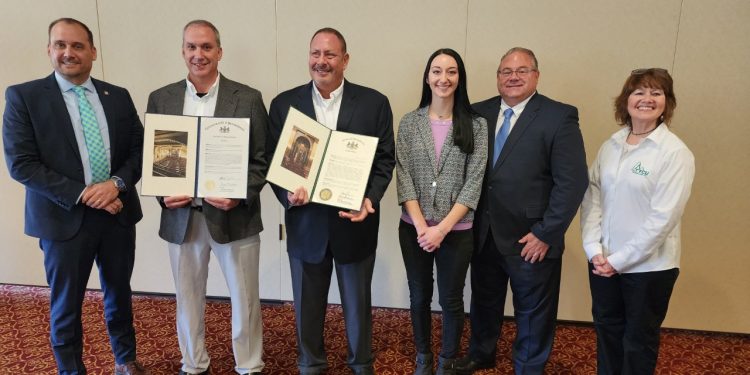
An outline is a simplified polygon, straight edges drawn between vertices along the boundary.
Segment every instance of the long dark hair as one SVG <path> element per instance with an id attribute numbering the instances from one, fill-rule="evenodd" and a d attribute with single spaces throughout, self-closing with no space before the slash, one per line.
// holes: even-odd
<path id="1" fill-rule="evenodd" d="M 472 109 L 467 92 L 467 80 L 465 66 L 460 56 L 455 50 L 448 48 L 441 48 L 436 51 L 428 58 L 422 80 L 423 87 L 421 100 L 419 106 L 421 108 L 431 105 L 432 95 L 432 91 L 427 81 L 432 61 L 439 55 L 444 54 L 453 57 L 457 63 L 459 75 L 458 85 L 454 93 L 454 102 L 452 111 L 454 144 L 465 154 L 472 154 L 474 149 L 473 124 L 473 118 L 479 115 Z"/>

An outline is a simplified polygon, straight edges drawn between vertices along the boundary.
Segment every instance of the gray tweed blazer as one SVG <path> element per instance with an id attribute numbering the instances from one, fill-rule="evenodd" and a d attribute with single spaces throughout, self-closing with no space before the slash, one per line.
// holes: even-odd
<path id="1" fill-rule="evenodd" d="M 487 160 L 487 126 L 485 118 L 477 117 L 473 120 L 474 152 L 468 155 L 463 153 L 454 143 L 453 132 L 449 132 L 441 152 L 438 165 L 435 150 L 427 106 L 406 114 L 401 120 L 398 131 L 396 147 L 396 163 L 398 204 L 411 200 L 417 200 L 426 220 L 441 221 L 457 202 L 470 208 L 469 213 L 459 222 L 471 222 L 481 193 L 481 187 Z"/>

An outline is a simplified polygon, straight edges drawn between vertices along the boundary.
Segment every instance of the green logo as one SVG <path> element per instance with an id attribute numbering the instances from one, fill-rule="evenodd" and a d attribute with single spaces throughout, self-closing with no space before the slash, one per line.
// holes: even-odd
<path id="1" fill-rule="evenodd" d="M 632 173 L 643 176 L 647 176 L 651 173 L 650 172 L 643 168 L 641 164 L 641 162 L 637 162 L 633 167 L 632 170 L 631 168 Z"/>

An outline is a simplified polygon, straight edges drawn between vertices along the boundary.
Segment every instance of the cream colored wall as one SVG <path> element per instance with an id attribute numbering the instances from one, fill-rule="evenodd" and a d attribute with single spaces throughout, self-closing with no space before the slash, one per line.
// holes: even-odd
<path id="1" fill-rule="evenodd" d="M 743 188 L 750 183 L 746 165 L 750 157 L 750 131 L 744 124 L 750 116 L 750 78 L 743 71 L 750 61 L 750 3 L 741 0 L 705 2 L 699 0 L 635 1 L 450 1 L 271 1 L 126 1 L 82 0 L 61 2 L 50 0 L 32 2 L 13 0 L 0 3 L 0 19 L 5 31 L 0 43 L 5 59 L 0 75 L 0 87 L 44 76 L 51 71 L 45 52 L 47 24 L 61 15 L 79 18 L 94 30 L 99 56 L 92 75 L 129 88 L 140 113 L 144 111 L 148 92 L 185 76 L 185 69 L 179 53 L 181 27 L 192 18 L 209 18 L 221 30 L 224 53 L 221 71 L 231 78 L 262 90 L 267 105 L 277 93 L 307 81 L 306 52 L 311 33 L 323 26 L 334 26 L 346 35 L 351 56 L 347 79 L 378 89 L 389 97 L 394 113 L 394 124 L 418 103 L 425 58 L 438 47 L 451 47 L 462 53 L 468 68 L 470 97 L 476 101 L 496 94 L 495 71 L 502 52 L 518 44 L 536 51 L 541 71 L 539 92 L 578 107 L 589 161 L 593 160 L 600 144 L 617 128 L 612 118 L 611 102 L 631 69 L 654 66 L 669 68 L 674 78 L 679 105 L 672 127 L 696 155 L 697 171 L 693 194 L 683 220 L 683 263 L 665 326 L 673 327 L 750 333 L 750 322 L 743 313 L 749 309 L 750 274 L 744 270 L 750 262 L 749 202 Z M 0 250 L 0 282 L 45 285 L 38 242 L 23 235 L 23 188 L 1 172 L 0 183 L 6 202 L 0 224 L 3 246 Z M 398 212 L 393 185 L 384 198 L 373 292 L 375 305 L 407 307 L 408 293 L 396 235 Z M 158 208 L 151 198 L 143 197 L 145 218 L 138 226 L 137 260 L 132 284 L 136 290 L 173 292 L 164 242 L 157 238 Z M 291 299 L 288 265 L 283 244 L 275 239 L 281 216 L 276 200 L 264 191 L 261 284 L 263 298 Z M 577 218 L 568 233 L 559 318 L 583 321 L 591 320 L 585 257 L 581 249 Z M 219 269 L 212 265 L 209 294 L 226 295 Z M 337 303 L 338 295 L 333 290 L 329 300 Z M 91 287 L 99 286 L 93 277 Z"/>
<path id="2" fill-rule="evenodd" d="M 676 42 L 674 69 L 678 106 L 673 128 L 691 148 L 696 158 L 696 177 L 693 187 L 693 192 L 683 223 L 683 253 L 681 275 L 676 288 L 667 323 L 672 326 L 698 328 L 706 326 L 714 329 L 747 333 L 750 329 L 747 312 L 750 307 L 750 272 L 746 269 L 750 263 L 750 198 L 748 198 L 750 150 L 750 76 L 747 71 L 750 60 L 750 3 L 741 0 L 712 2 L 692 0 L 685 2 L 680 21 L 680 32 Z"/>
<path id="3" fill-rule="evenodd" d="M 0 88 L 3 92 L 0 104 L 5 107 L 5 88 L 10 85 L 38 78 L 49 74 L 52 70 L 46 54 L 47 34 L 47 27 L 50 21 L 64 14 L 70 14 L 90 26 L 95 35 L 98 31 L 96 3 L 90 0 L 79 0 L 63 2 L 52 1 L 40 2 L 33 9 L 27 2 L 20 0 L 14 0 L 0 3 L 0 23 L 5 30 L 0 40 L 0 48 L 8 52 L 0 70 Z M 5 166 L 0 174 L 0 185 L 4 202 L 0 223 L 0 282 L 39 285 L 45 284 L 42 253 L 38 247 L 38 240 L 23 235 L 24 188 L 10 178 Z M 93 64 L 92 75 L 102 77 L 102 65 L 100 60 Z M 75 12 L 68 11 L 75 8 Z"/>

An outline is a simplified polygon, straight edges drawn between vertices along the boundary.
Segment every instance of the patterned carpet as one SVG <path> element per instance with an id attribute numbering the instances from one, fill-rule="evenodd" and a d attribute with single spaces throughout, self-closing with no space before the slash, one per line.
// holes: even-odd
<path id="1" fill-rule="evenodd" d="M 55 367 L 48 340 L 48 288 L 0 285 L 0 374 L 55 374 Z M 750 335 L 706 333 L 677 330 L 664 330 L 657 374 L 748 374 L 750 367 Z M 178 373 L 180 356 L 174 329 L 175 302 L 172 297 L 138 296 L 133 297 L 138 344 L 139 358 L 156 375 Z M 411 374 L 414 354 L 408 311 L 378 308 L 373 310 L 374 330 L 375 369 L 378 374 Z M 273 305 L 263 305 L 265 374 L 296 374 L 296 350 L 292 304 Z M 546 372 L 550 374 L 595 374 L 595 340 L 593 329 L 587 325 L 559 324 L 554 349 Z M 90 374 L 112 374 L 113 361 L 102 317 L 101 293 L 87 292 L 84 309 L 85 345 L 85 361 Z M 208 302 L 206 314 L 207 346 L 212 358 L 212 374 L 232 374 L 233 363 L 230 339 L 230 309 L 227 301 L 217 300 Z M 328 375 L 350 374 L 344 364 L 346 356 L 346 342 L 340 306 L 331 306 L 327 312 L 326 342 L 330 367 Z M 515 325 L 506 321 L 497 361 L 498 367 L 477 374 L 512 374 L 510 359 L 510 342 L 515 333 Z M 434 315 L 434 349 L 438 351 L 440 318 Z M 466 348 L 468 335 L 465 331 L 462 346 Z"/>

